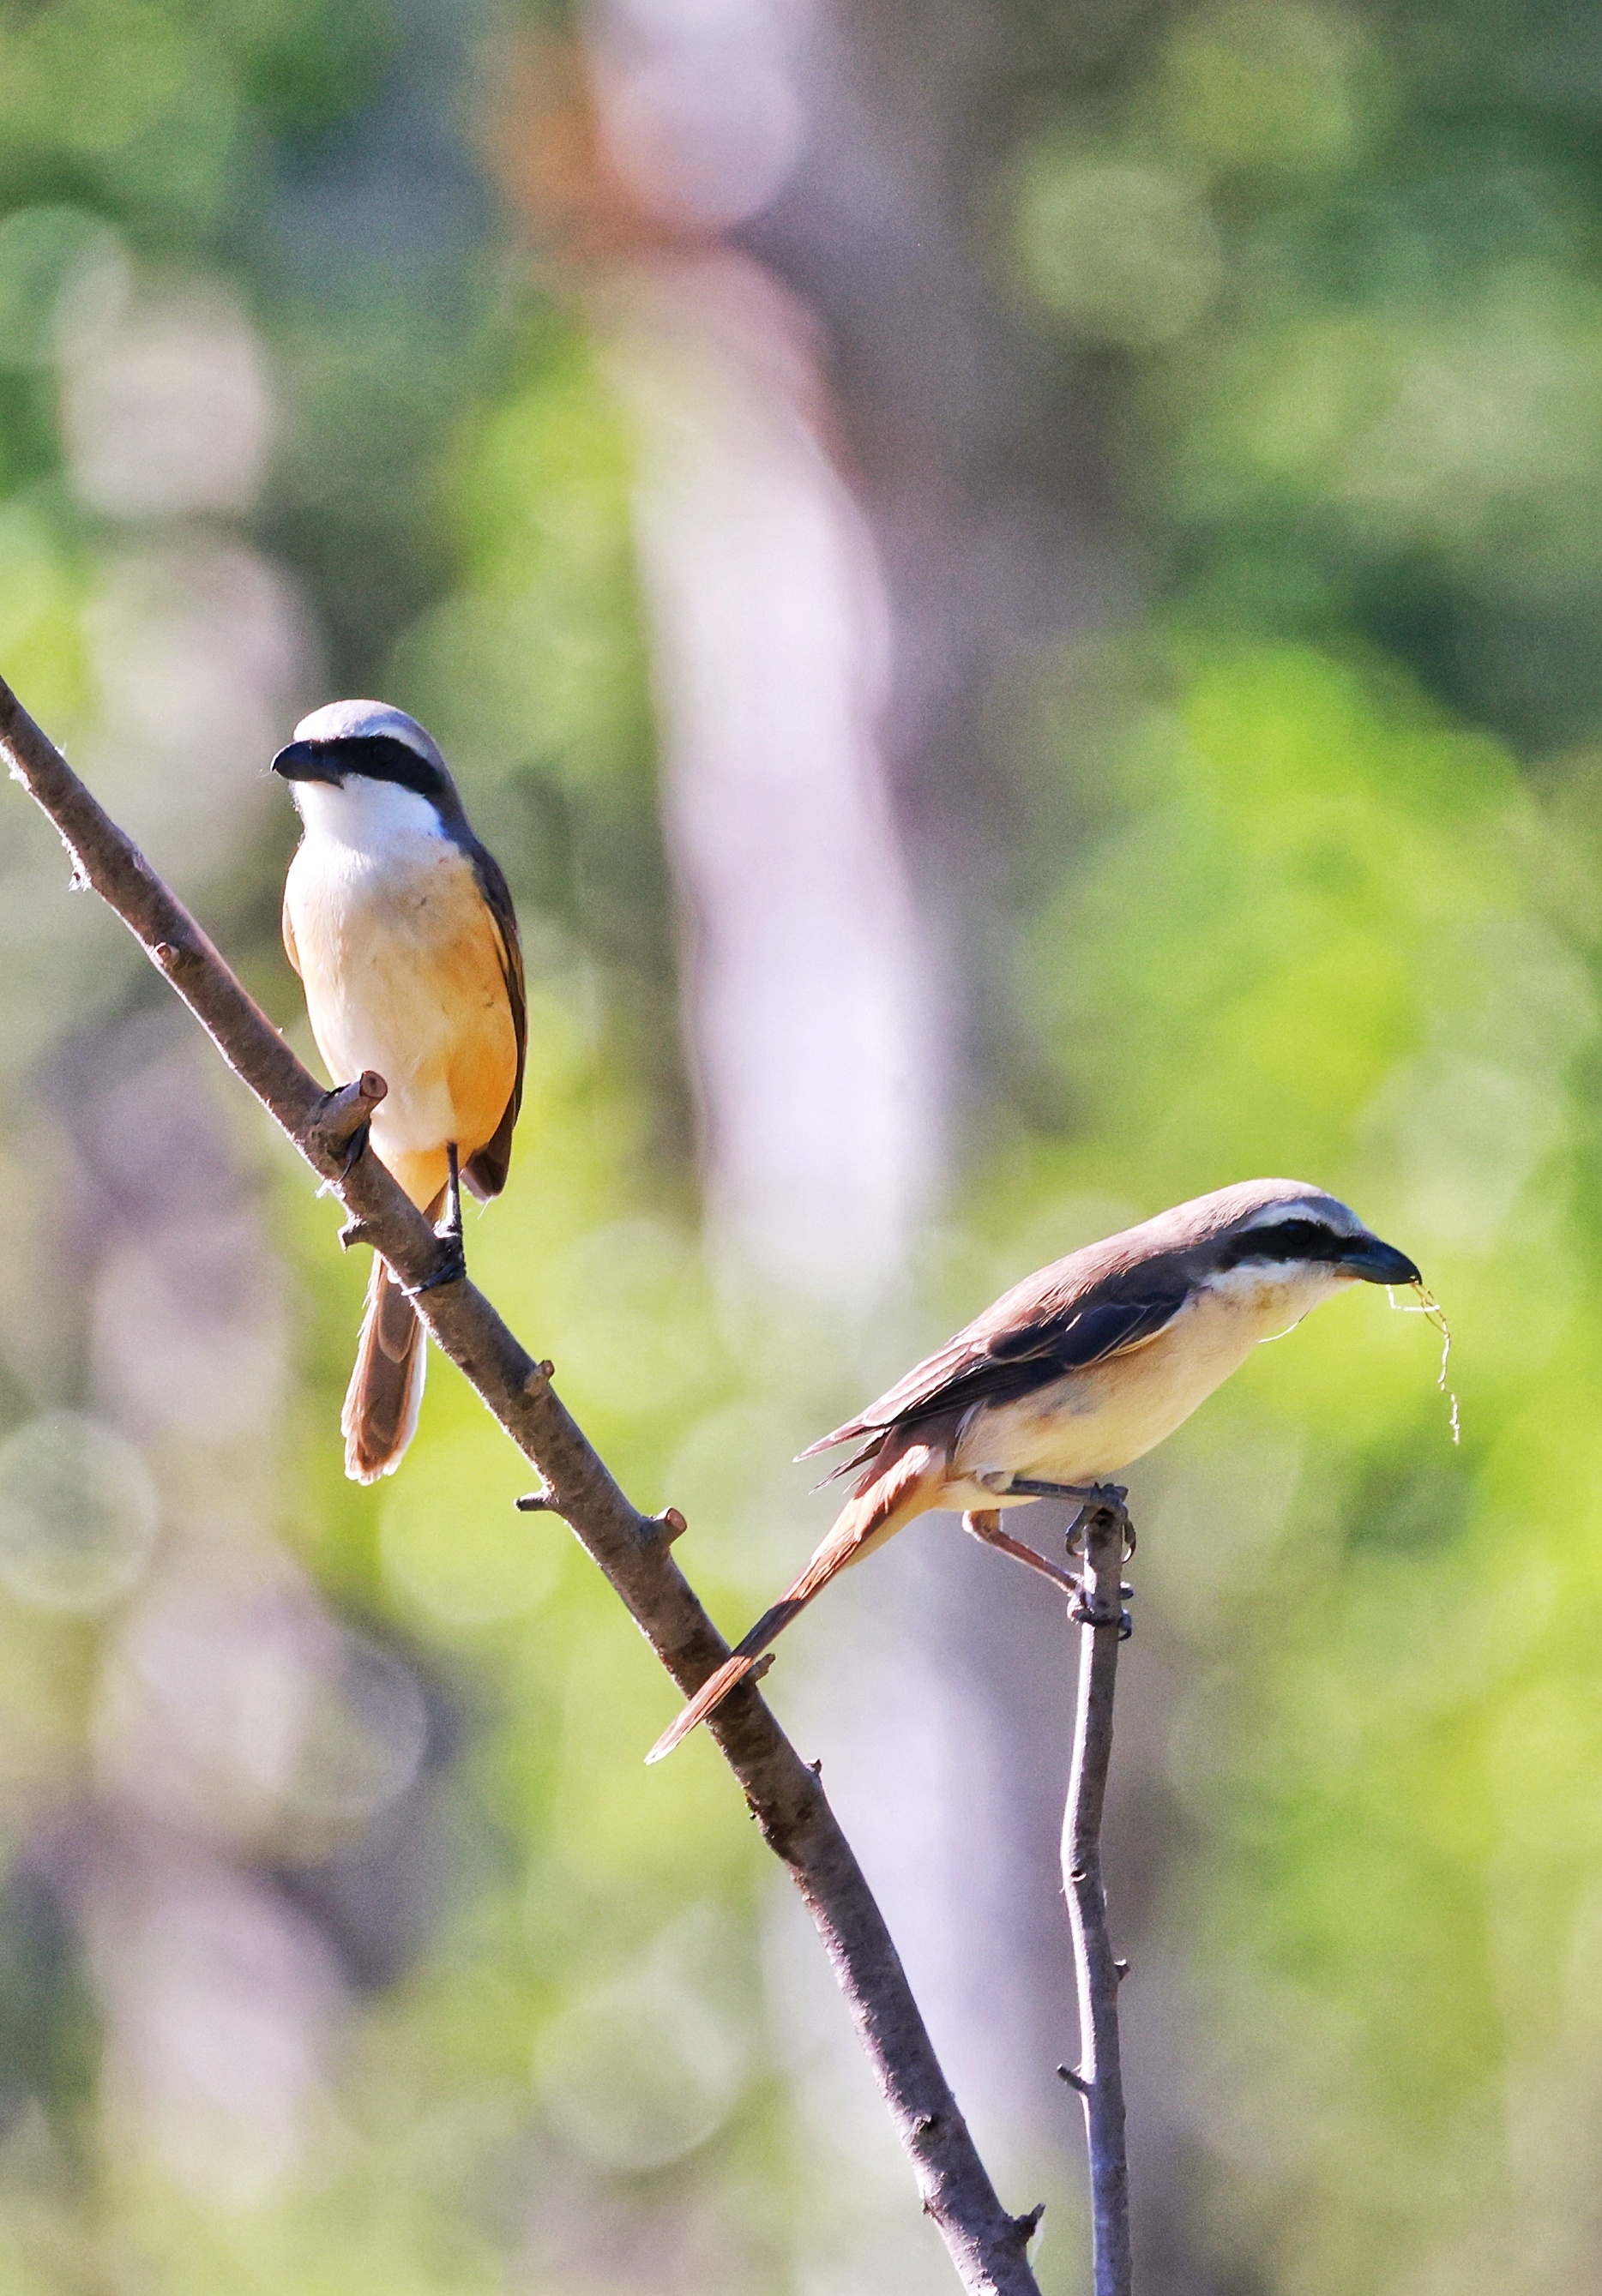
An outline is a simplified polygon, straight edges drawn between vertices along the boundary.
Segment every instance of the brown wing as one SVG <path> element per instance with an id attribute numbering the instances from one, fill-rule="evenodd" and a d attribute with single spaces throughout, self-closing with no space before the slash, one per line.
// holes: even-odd
<path id="1" fill-rule="evenodd" d="M 1184 1305 L 1190 1288 L 1177 1277 L 1145 1283 L 1127 1296 L 1090 1293 L 1064 1300 L 1051 1269 L 1017 1287 L 862 1412 L 799 1455 L 806 1458 L 842 1443 L 867 1439 L 870 1453 L 887 1429 L 946 1411 L 964 1412 L 976 1403 L 1012 1400 L 1067 1374 L 1146 1344 L 1165 1329 Z M 859 1463 L 854 1458 L 840 1472 Z"/>
<path id="2" fill-rule="evenodd" d="M 485 1201 L 504 1190 L 509 1170 L 513 1134 L 521 1108 L 527 1050 L 527 998 L 521 942 L 512 897 L 503 873 L 488 850 L 474 841 L 470 856 L 481 890 L 496 924 L 502 971 L 507 992 L 516 1043 L 516 1074 L 507 1105 L 491 1139 L 469 1160 L 462 1176 L 474 1195 Z"/>

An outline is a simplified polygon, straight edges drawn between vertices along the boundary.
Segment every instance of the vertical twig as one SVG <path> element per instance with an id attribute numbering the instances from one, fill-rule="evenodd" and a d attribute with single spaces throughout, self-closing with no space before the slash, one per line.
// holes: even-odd
<path id="1" fill-rule="evenodd" d="M 1098 1501 L 1083 1509 L 1073 1534 L 1085 1556 L 1081 1595 L 1070 1614 L 1080 1622 L 1080 1672 L 1072 1772 L 1062 1839 L 1062 1867 L 1074 1950 L 1080 2043 L 1080 2064 L 1060 2070 L 1081 2098 L 1085 2117 L 1092 2203 L 1095 2296 L 1131 2296 L 1128 2168 L 1118 2022 L 1118 1989 L 1124 1967 L 1113 1957 L 1102 1877 L 1100 1837 L 1112 1743 L 1118 1652 L 1122 1630 L 1121 1572 L 1130 1542 L 1129 1517 L 1121 1505 Z"/>

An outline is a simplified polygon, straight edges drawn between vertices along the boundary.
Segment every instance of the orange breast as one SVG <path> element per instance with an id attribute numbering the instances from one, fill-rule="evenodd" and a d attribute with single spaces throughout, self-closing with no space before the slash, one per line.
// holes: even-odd
<path id="1" fill-rule="evenodd" d="M 384 1077 L 390 1091 L 374 1117 L 372 1144 L 415 1202 L 428 1204 L 446 1182 L 448 1145 L 455 1142 L 464 1163 L 494 1136 L 515 1087 L 518 1049 L 497 931 L 469 862 L 440 839 L 429 839 L 378 867 L 332 869 L 304 845 L 292 868 L 286 898 L 313 1030 L 333 1080 L 341 1082 L 371 1067 Z"/>

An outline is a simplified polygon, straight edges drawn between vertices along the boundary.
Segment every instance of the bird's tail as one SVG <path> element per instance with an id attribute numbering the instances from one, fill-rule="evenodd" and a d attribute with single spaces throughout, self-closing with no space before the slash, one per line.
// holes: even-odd
<path id="1" fill-rule="evenodd" d="M 426 1339 L 412 1303 L 381 1257 L 374 1255 L 354 1369 L 341 1414 L 346 1472 L 350 1479 L 366 1485 L 396 1470 L 416 1430 L 426 1372 Z M 441 1199 L 437 1197 L 428 1214 L 436 1217 Z"/>
<path id="2" fill-rule="evenodd" d="M 778 1636 L 841 1570 L 881 1544 L 916 1516 L 937 1503 L 948 1464 L 946 1447 L 916 1442 L 901 1450 L 883 1467 L 875 1464 L 797 1580 L 749 1631 L 726 1661 L 707 1679 L 646 1756 L 647 1764 L 660 1761 L 719 1705 Z"/>

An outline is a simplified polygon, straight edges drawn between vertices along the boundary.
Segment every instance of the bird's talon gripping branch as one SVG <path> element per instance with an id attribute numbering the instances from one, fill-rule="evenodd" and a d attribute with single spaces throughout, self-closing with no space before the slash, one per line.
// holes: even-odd
<path id="1" fill-rule="evenodd" d="M 1099 1610 L 1085 1597 L 1083 1587 L 1080 1587 L 1069 1605 L 1069 1616 L 1072 1623 L 1098 1628 L 1117 1625 L 1121 1643 L 1131 1638 L 1133 1628 L 1132 1615 L 1127 1608 L 1121 1608 L 1116 1617 Z"/>
<path id="2" fill-rule="evenodd" d="M 369 1145 L 371 1135 L 371 1123 L 363 1124 L 353 1136 L 346 1152 L 340 1176 L 341 1185 L 349 1179 L 352 1172 Z"/>
<path id="3" fill-rule="evenodd" d="M 415 1299 L 435 1290 L 464 1280 L 467 1272 L 464 1251 L 460 1238 L 444 1237 L 440 1239 L 444 1250 L 441 1263 L 431 1274 L 415 1284 L 401 1287 L 408 1299 Z"/>

